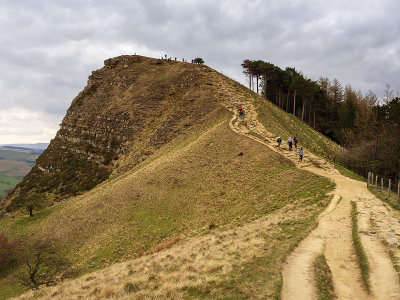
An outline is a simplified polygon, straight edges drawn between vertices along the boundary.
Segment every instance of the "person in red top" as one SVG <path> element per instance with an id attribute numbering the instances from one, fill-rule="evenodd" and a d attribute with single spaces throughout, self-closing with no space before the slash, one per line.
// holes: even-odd
<path id="1" fill-rule="evenodd" d="M 241 106 L 239 109 L 239 115 L 240 119 L 243 119 L 244 114 L 244 110 Z"/>

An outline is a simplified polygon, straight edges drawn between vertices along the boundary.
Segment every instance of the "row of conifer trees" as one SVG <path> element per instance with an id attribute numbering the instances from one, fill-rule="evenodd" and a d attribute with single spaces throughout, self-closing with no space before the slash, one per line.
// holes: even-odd
<path id="1" fill-rule="evenodd" d="M 282 109 L 296 116 L 325 135 L 344 146 L 347 150 L 340 159 L 343 164 L 364 176 L 370 171 L 395 180 L 400 179 L 400 98 L 395 96 L 390 86 L 386 85 L 383 98 L 379 99 L 374 92 L 370 91 L 364 94 L 360 91 L 354 90 L 351 85 L 343 86 L 337 79 L 331 80 L 325 77 L 321 77 L 316 81 L 311 80 L 294 68 L 289 67 L 282 69 L 269 62 L 245 59 L 242 64 L 243 72 L 248 76 L 249 88 L 266 98 Z"/>

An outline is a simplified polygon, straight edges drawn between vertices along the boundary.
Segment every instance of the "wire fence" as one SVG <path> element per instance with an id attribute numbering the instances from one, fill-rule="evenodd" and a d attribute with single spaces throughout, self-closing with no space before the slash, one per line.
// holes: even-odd
<path id="1" fill-rule="evenodd" d="M 400 179 L 396 182 L 391 179 L 380 177 L 377 175 L 369 171 L 368 175 L 368 179 L 367 184 L 369 188 L 371 188 L 382 195 L 382 196 L 391 201 L 396 203 L 396 204 L 400 205 Z"/>

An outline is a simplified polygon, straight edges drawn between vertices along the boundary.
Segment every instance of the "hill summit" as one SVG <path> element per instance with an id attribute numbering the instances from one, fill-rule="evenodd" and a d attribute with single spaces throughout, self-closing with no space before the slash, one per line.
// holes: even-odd
<path id="1" fill-rule="evenodd" d="M 222 109 L 216 96 L 216 91 L 206 74 L 216 72 L 206 66 L 172 61 L 161 60 L 135 55 L 133 56 L 122 56 L 105 60 L 103 68 L 92 72 L 88 80 L 87 86 L 76 96 L 66 114 L 55 137 L 47 149 L 39 158 L 36 165 L 9 196 L 6 203 L 9 211 L 18 206 L 20 202 L 34 193 L 44 197 L 48 205 L 57 200 L 77 194 L 94 187 L 109 177 L 126 172 L 145 160 L 155 151 L 195 124 L 201 123 L 208 114 Z"/>
<path id="2" fill-rule="evenodd" d="M 34 251 L 36 243 L 45 241 L 54 246 L 54 253 L 71 263 L 73 272 L 58 275 L 75 277 L 104 269 L 118 262 L 132 264 L 134 270 L 120 269 L 118 273 L 127 275 L 126 283 L 135 289 L 127 291 L 117 283 L 109 290 L 97 287 L 94 282 L 78 290 L 88 292 L 83 298 L 106 298 L 113 294 L 131 297 L 139 292 L 145 300 L 153 296 L 171 294 L 171 298 L 186 298 L 190 295 L 222 295 L 233 298 L 240 292 L 278 298 L 282 263 L 287 254 L 315 226 L 316 216 L 329 202 L 328 192 L 334 187 L 328 179 L 313 174 L 305 169 L 318 164 L 322 170 L 329 168 L 328 162 L 308 154 L 301 164 L 296 154 L 285 147 L 280 151 L 274 146 L 278 134 L 284 140 L 294 132 L 300 137 L 301 145 L 309 145 L 319 152 L 334 148 L 334 144 L 291 115 L 281 110 L 265 99 L 234 81 L 203 65 L 163 61 L 139 56 L 123 56 L 105 61 L 105 66 L 91 75 L 87 86 L 73 101 L 55 138 L 38 160 L 36 166 L 3 203 L 13 213 L 0 218 L 0 230 L 12 241 L 20 241 L 23 249 Z M 0 273 L 0 299 L 18 295 L 26 289 L 26 282 L 19 281 L 17 275 L 30 275 L 26 257 L 20 257 L 13 266 Z M 53 299 L 70 299 L 76 291 L 67 289 L 63 292 L 50 292 Z M 48 208 L 35 208 L 32 217 L 26 214 L 26 208 L 37 203 Z M 240 105 L 245 109 L 244 119 L 237 116 Z M 25 213 L 14 213 L 20 206 Z M 175 253 L 162 250 L 170 247 Z M 257 282 L 268 279 L 265 285 Z M 207 294 L 210 287 L 214 293 Z"/>

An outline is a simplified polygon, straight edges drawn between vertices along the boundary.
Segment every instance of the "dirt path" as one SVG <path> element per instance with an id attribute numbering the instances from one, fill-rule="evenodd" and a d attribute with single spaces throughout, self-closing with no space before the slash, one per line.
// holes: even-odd
<path id="1" fill-rule="evenodd" d="M 316 295 L 313 274 L 313 261 L 318 254 L 324 253 L 332 273 L 335 292 L 339 299 L 400 299 L 400 289 L 399 280 L 388 253 L 390 247 L 400 255 L 398 248 L 400 244 L 400 214 L 385 205 L 368 191 L 366 184 L 343 176 L 328 162 L 305 151 L 304 161 L 299 163 L 296 151 L 288 151 L 284 141 L 281 152 L 276 147 L 276 137 L 265 129 L 263 125 L 258 121 L 256 111 L 251 103 L 243 95 L 241 99 L 236 96 L 234 102 L 226 103 L 226 107 L 235 114 L 230 123 L 232 130 L 264 144 L 274 151 L 279 152 L 295 163 L 298 167 L 329 178 L 336 183 L 336 188 L 332 193 L 334 197 L 328 208 L 320 215 L 318 227 L 304 240 L 299 245 L 288 258 L 283 271 L 283 278 L 282 299 L 316 299 Z M 352 238 L 351 201 L 357 202 L 359 214 L 359 230 L 361 234 L 361 240 L 370 264 L 370 272 L 371 294 L 367 293 L 361 278 L 361 273 L 353 247 Z M 246 110 L 244 121 L 238 118 L 237 111 L 239 106 L 244 106 Z M 225 95 L 236 94 L 225 85 L 220 84 L 221 92 Z M 386 247 L 380 240 L 384 240 L 390 245 Z"/>

